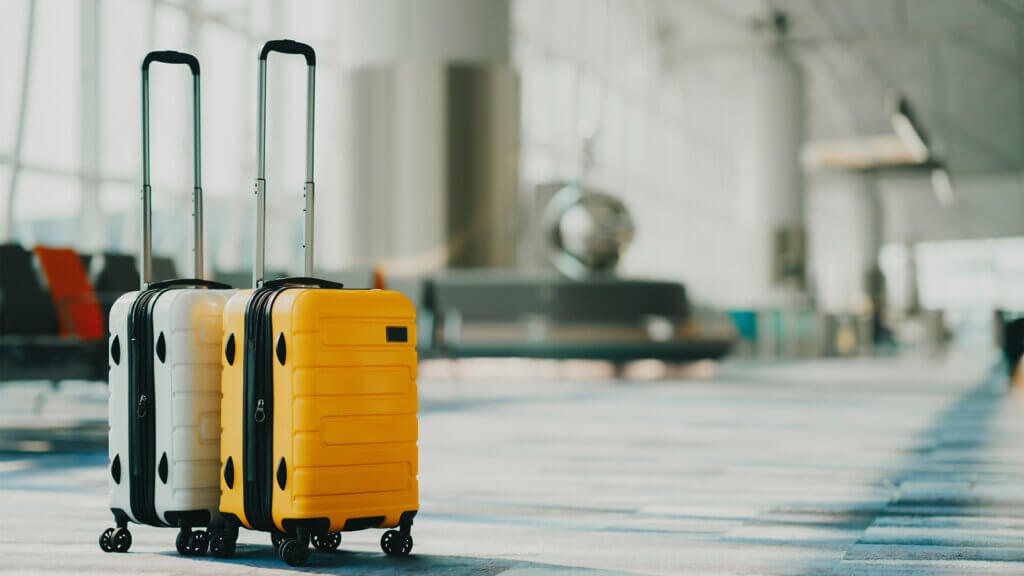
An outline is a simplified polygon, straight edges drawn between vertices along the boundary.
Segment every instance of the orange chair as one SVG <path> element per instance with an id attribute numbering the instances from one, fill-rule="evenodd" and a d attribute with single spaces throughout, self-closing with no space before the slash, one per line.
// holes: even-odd
<path id="1" fill-rule="evenodd" d="M 59 331 L 62 336 L 75 336 L 84 340 L 92 340 L 104 338 L 104 324 L 99 304 L 79 255 L 71 248 L 56 248 L 36 246 L 34 251 L 46 281 L 57 312 L 59 323 Z"/>

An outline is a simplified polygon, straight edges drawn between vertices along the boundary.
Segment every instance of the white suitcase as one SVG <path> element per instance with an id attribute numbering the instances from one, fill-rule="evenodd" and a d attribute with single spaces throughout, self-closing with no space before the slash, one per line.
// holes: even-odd
<path id="1" fill-rule="evenodd" d="M 223 307 L 234 291 L 225 285 L 202 280 L 202 196 L 200 184 L 199 91 L 198 61 L 190 55 L 174 52 L 151 52 L 143 61 L 143 186 L 141 270 L 142 290 L 121 295 L 111 310 L 109 325 L 109 408 L 110 508 L 118 527 L 105 530 L 100 538 L 100 547 L 107 552 L 126 552 L 132 543 L 127 522 L 180 528 L 176 547 L 181 554 L 198 555 L 206 552 L 209 536 L 205 530 L 192 531 L 193 527 L 207 526 L 219 520 L 220 352 Z M 148 67 L 151 62 L 187 64 L 193 71 L 195 127 L 195 278 L 151 283 L 151 244 L 148 136 Z"/>

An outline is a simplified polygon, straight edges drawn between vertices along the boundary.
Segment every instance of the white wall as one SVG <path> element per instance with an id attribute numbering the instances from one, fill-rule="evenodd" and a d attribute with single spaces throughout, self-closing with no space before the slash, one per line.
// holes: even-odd
<path id="1" fill-rule="evenodd" d="M 698 301 L 726 306 L 756 306 L 765 299 L 767 239 L 754 203 L 741 194 L 744 135 L 753 103 L 748 79 L 754 63 L 749 53 L 676 61 L 666 56 L 657 37 L 663 4 L 636 0 L 574 1 L 516 0 L 513 4 L 513 60 L 522 76 L 521 187 L 579 176 L 580 135 L 599 125 L 595 167 L 589 175 L 589 183 L 621 196 L 634 217 L 638 233 L 619 270 L 626 275 L 665 278 L 684 282 Z"/>
<path id="2" fill-rule="evenodd" d="M 1024 236 L 1024 173 L 1018 172 L 1000 173 L 963 173 L 953 175 L 954 203 L 948 207 L 939 206 L 927 177 L 894 176 L 880 180 L 880 186 L 885 198 L 885 205 L 888 215 L 885 235 L 888 242 L 931 241 Z"/>
<path id="3" fill-rule="evenodd" d="M 521 186 L 578 177 L 581 134 L 598 124 L 597 166 L 590 175 L 590 183 L 623 197 L 634 217 L 638 234 L 620 269 L 624 274 L 682 280 L 702 302 L 732 307 L 778 304 L 767 281 L 770 275 L 765 221 L 775 217 L 755 197 L 758 176 L 746 160 L 754 114 L 764 114 L 751 78 L 759 45 L 746 24 L 738 21 L 723 22 L 710 7 L 637 0 L 517 0 L 513 2 L 513 58 L 522 78 Z M 863 303 L 863 276 L 879 243 L 1024 235 L 1024 176 L 1019 173 L 952 173 L 958 200 L 949 210 L 938 206 L 926 174 L 878 177 L 876 185 L 882 199 L 882 217 L 870 208 L 863 175 L 811 174 L 805 187 L 810 289 L 827 309 L 852 310 Z M 820 66 L 814 48 L 798 44 L 808 80 L 805 111 L 808 130 L 821 132 L 822 117 L 852 115 L 834 69 Z M 887 124 L 880 95 L 857 110 L 884 130 Z M 737 13 L 759 14 L 757 7 L 737 8 L 740 3 L 726 3 Z M 857 77 L 844 79 L 848 88 L 859 88 Z M 816 21 L 796 21 L 797 33 Z M 852 119 L 846 133 L 859 134 Z M 721 47 L 700 49 L 701 43 Z"/>

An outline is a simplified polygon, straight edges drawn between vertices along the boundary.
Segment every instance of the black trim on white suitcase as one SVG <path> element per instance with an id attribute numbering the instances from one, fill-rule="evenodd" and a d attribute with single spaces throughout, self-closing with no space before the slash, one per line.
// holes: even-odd
<path id="1" fill-rule="evenodd" d="M 142 291 L 134 301 L 128 319 L 128 342 L 129 390 L 128 398 L 129 422 L 129 438 L 130 502 L 132 515 L 138 522 L 157 526 L 165 525 L 156 512 L 154 500 L 155 470 L 155 421 L 153 355 L 154 351 L 152 317 L 153 304 L 166 289 Z"/>

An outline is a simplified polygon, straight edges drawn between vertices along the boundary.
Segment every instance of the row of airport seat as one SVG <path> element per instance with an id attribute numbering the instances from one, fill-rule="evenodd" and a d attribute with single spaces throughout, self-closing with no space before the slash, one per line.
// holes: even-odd
<path id="1" fill-rule="evenodd" d="M 106 374 L 105 336 L 110 307 L 120 294 L 138 289 L 139 277 L 134 256 L 114 253 L 83 255 L 70 248 L 38 246 L 28 250 L 17 244 L 0 244 L 0 381 L 43 379 L 51 380 L 76 379 L 104 379 Z M 173 260 L 154 257 L 154 272 L 158 277 L 174 278 L 175 274 Z"/>
<path id="2" fill-rule="evenodd" d="M 30 336 L 53 335 L 84 340 L 103 339 L 106 332 L 106 320 L 111 304 L 123 293 L 139 289 L 139 276 L 134 256 L 115 253 L 105 253 L 97 255 L 81 255 L 71 248 L 38 246 L 30 250 L 16 244 L 2 244 L 0 248 L 0 336 Z M 157 280 L 177 277 L 174 264 L 170 258 L 154 257 L 154 275 Z"/>
<path id="3" fill-rule="evenodd" d="M 425 357 L 511 356 L 541 358 L 590 358 L 623 362 L 640 358 L 680 361 L 719 357 L 730 349 L 733 335 L 705 333 L 696 325 L 684 286 L 676 282 L 600 277 L 581 282 L 546 273 L 485 270 L 449 270 L 424 276 L 387 278 L 386 285 L 407 295 L 417 309 L 418 352 Z M 41 379 L 106 378 L 105 321 L 117 296 L 138 288 L 139 278 L 134 256 L 119 254 L 80 256 L 69 248 L 37 247 L 30 251 L 16 245 L 0 245 L 0 380 L 29 379 L 25 374 L 39 373 Z M 350 288 L 384 287 L 384 276 L 370 269 L 321 274 Z M 251 286 L 251 273 L 215 272 L 214 279 L 240 289 Z M 154 275 L 157 280 L 176 277 L 173 261 L 154 257 Z M 285 275 L 269 272 L 268 279 Z"/>

